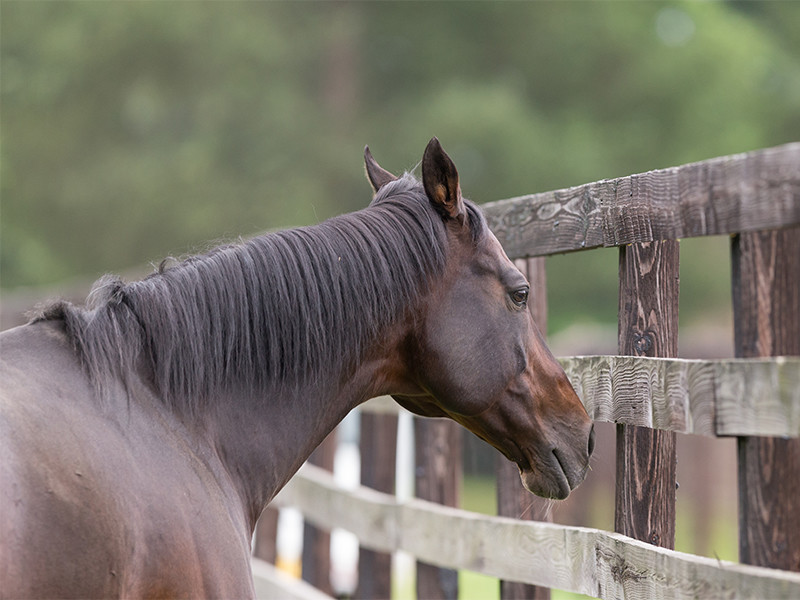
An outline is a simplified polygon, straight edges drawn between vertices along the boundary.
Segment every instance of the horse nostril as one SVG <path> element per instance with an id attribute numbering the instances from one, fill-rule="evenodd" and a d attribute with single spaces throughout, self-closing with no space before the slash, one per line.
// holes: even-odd
<path id="1" fill-rule="evenodd" d="M 592 425 L 590 431 L 588 445 L 588 456 L 591 457 L 595 446 L 595 432 L 594 425 Z"/>

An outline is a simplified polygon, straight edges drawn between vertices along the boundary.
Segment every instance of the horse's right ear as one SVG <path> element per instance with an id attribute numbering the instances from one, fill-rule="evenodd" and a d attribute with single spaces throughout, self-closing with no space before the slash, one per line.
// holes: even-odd
<path id="1" fill-rule="evenodd" d="M 447 218 L 458 218 L 463 215 L 464 211 L 458 174 L 455 165 L 443 149 L 438 139 L 434 137 L 429 142 L 424 152 L 422 163 L 423 186 L 428 197 L 438 212 Z"/>
<path id="2" fill-rule="evenodd" d="M 398 178 L 378 165 L 367 146 L 365 145 L 364 154 L 367 177 L 375 193 L 376 193 L 386 184 L 396 180 Z"/>

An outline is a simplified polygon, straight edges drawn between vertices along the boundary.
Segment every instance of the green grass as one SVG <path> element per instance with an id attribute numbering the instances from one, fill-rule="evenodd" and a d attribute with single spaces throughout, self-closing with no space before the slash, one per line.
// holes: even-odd
<path id="1" fill-rule="evenodd" d="M 499 600 L 500 596 L 499 591 L 499 579 L 483 575 L 474 572 L 461 570 L 459 573 L 459 600 Z"/>

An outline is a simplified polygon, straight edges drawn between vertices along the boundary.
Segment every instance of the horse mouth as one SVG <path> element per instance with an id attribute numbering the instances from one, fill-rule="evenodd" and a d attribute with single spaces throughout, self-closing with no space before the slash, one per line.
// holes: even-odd
<path id="1" fill-rule="evenodd" d="M 557 475 L 556 479 L 557 479 L 559 489 L 563 494 L 563 498 L 566 498 L 573 489 L 582 481 L 583 477 L 577 477 L 574 483 L 570 480 L 569 473 L 570 472 L 562 460 L 560 453 L 557 449 L 554 449 L 551 454 L 554 459 L 557 467 L 554 471 Z"/>
<path id="2" fill-rule="evenodd" d="M 569 476 L 570 470 L 563 460 L 558 449 L 553 449 L 546 460 L 533 461 L 527 452 L 520 452 L 521 458 L 514 459 L 518 467 L 523 485 L 529 492 L 544 498 L 562 500 L 568 497 L 569 493 L 583 480 L 582 476 L 573 477 L 574 481 Z M 534 469 L 533 465 L 538 463 L 540 468 Z"/>
<path id="3" fill-rule="evenodd" d="M 557 447 L 541 448 L 524 447 L 511 439 L 506 438 L 503 443 L 498 443 L 482 431 L 470 428 L 476 435 L 494 447 L 510 461 L 517 465 L 523 486 L 530 492 L 543 498 L 563 500 L 583 481 L 585 474 L 588 469 L 588 457 L 585 466 L 570 465 L 569 456 Z"/>

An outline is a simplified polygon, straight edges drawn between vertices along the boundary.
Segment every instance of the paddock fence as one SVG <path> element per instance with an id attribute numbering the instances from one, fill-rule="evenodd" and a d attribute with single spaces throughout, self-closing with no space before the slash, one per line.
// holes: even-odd
<path id="1" fill-rule="evenodd" d="M 265 597 L 320 598 L 332 593 L 325 571 L 329 544 L 325 532 L 341 527 L 357 535 L 361 548 L 357 598 L 389 598 L 390 553 L 403 550 L 417 558 L 417 595 L 421 598 L 456 598 L 458 589 L 456 570 L 468 570 L 500 578 L 502 598 L 542 598 L 553 588 L 604 598 L 800 598 L 800 142 L 772 148 L 485 204 L 489 226 L 532 283 L 530 307 L 541 328 L 547 326 L 545 256 L 604 247 L 619 247 L 618 355 L 561 357 L 560 361 L 593 420 L 616 424 L 616 487 L 613 531 L 547 523 L 547 506 L 523 490 L 514 466 L 501 459 L 497 464 L 497 517 L 456 509 L 461 446 L 458 427 L 447 421 L 414 418 L 416 498 L 400 500 L 393 493 L 397 415 L 400 410 L 389 398 L 371 400 L 361 408 L 361 487 L 345 490 L 331 477 L 331 443 L 324 444 L 275 499 L 274 506 L 300 508 L 306 521 L 304 576 L 319 588 L 285 576 L 259 557 L 254 559 L 256 588 Z M 675 551 L 676 433 L 736 439 L 738 482 L 739 563 Z M 679 239 L 711 235 L 730 235 L 735 359 L 693 360 L 677 358 Z M 255 555 L 274 561 L 275 509 L 268 509 L 258 527 Z"/>

